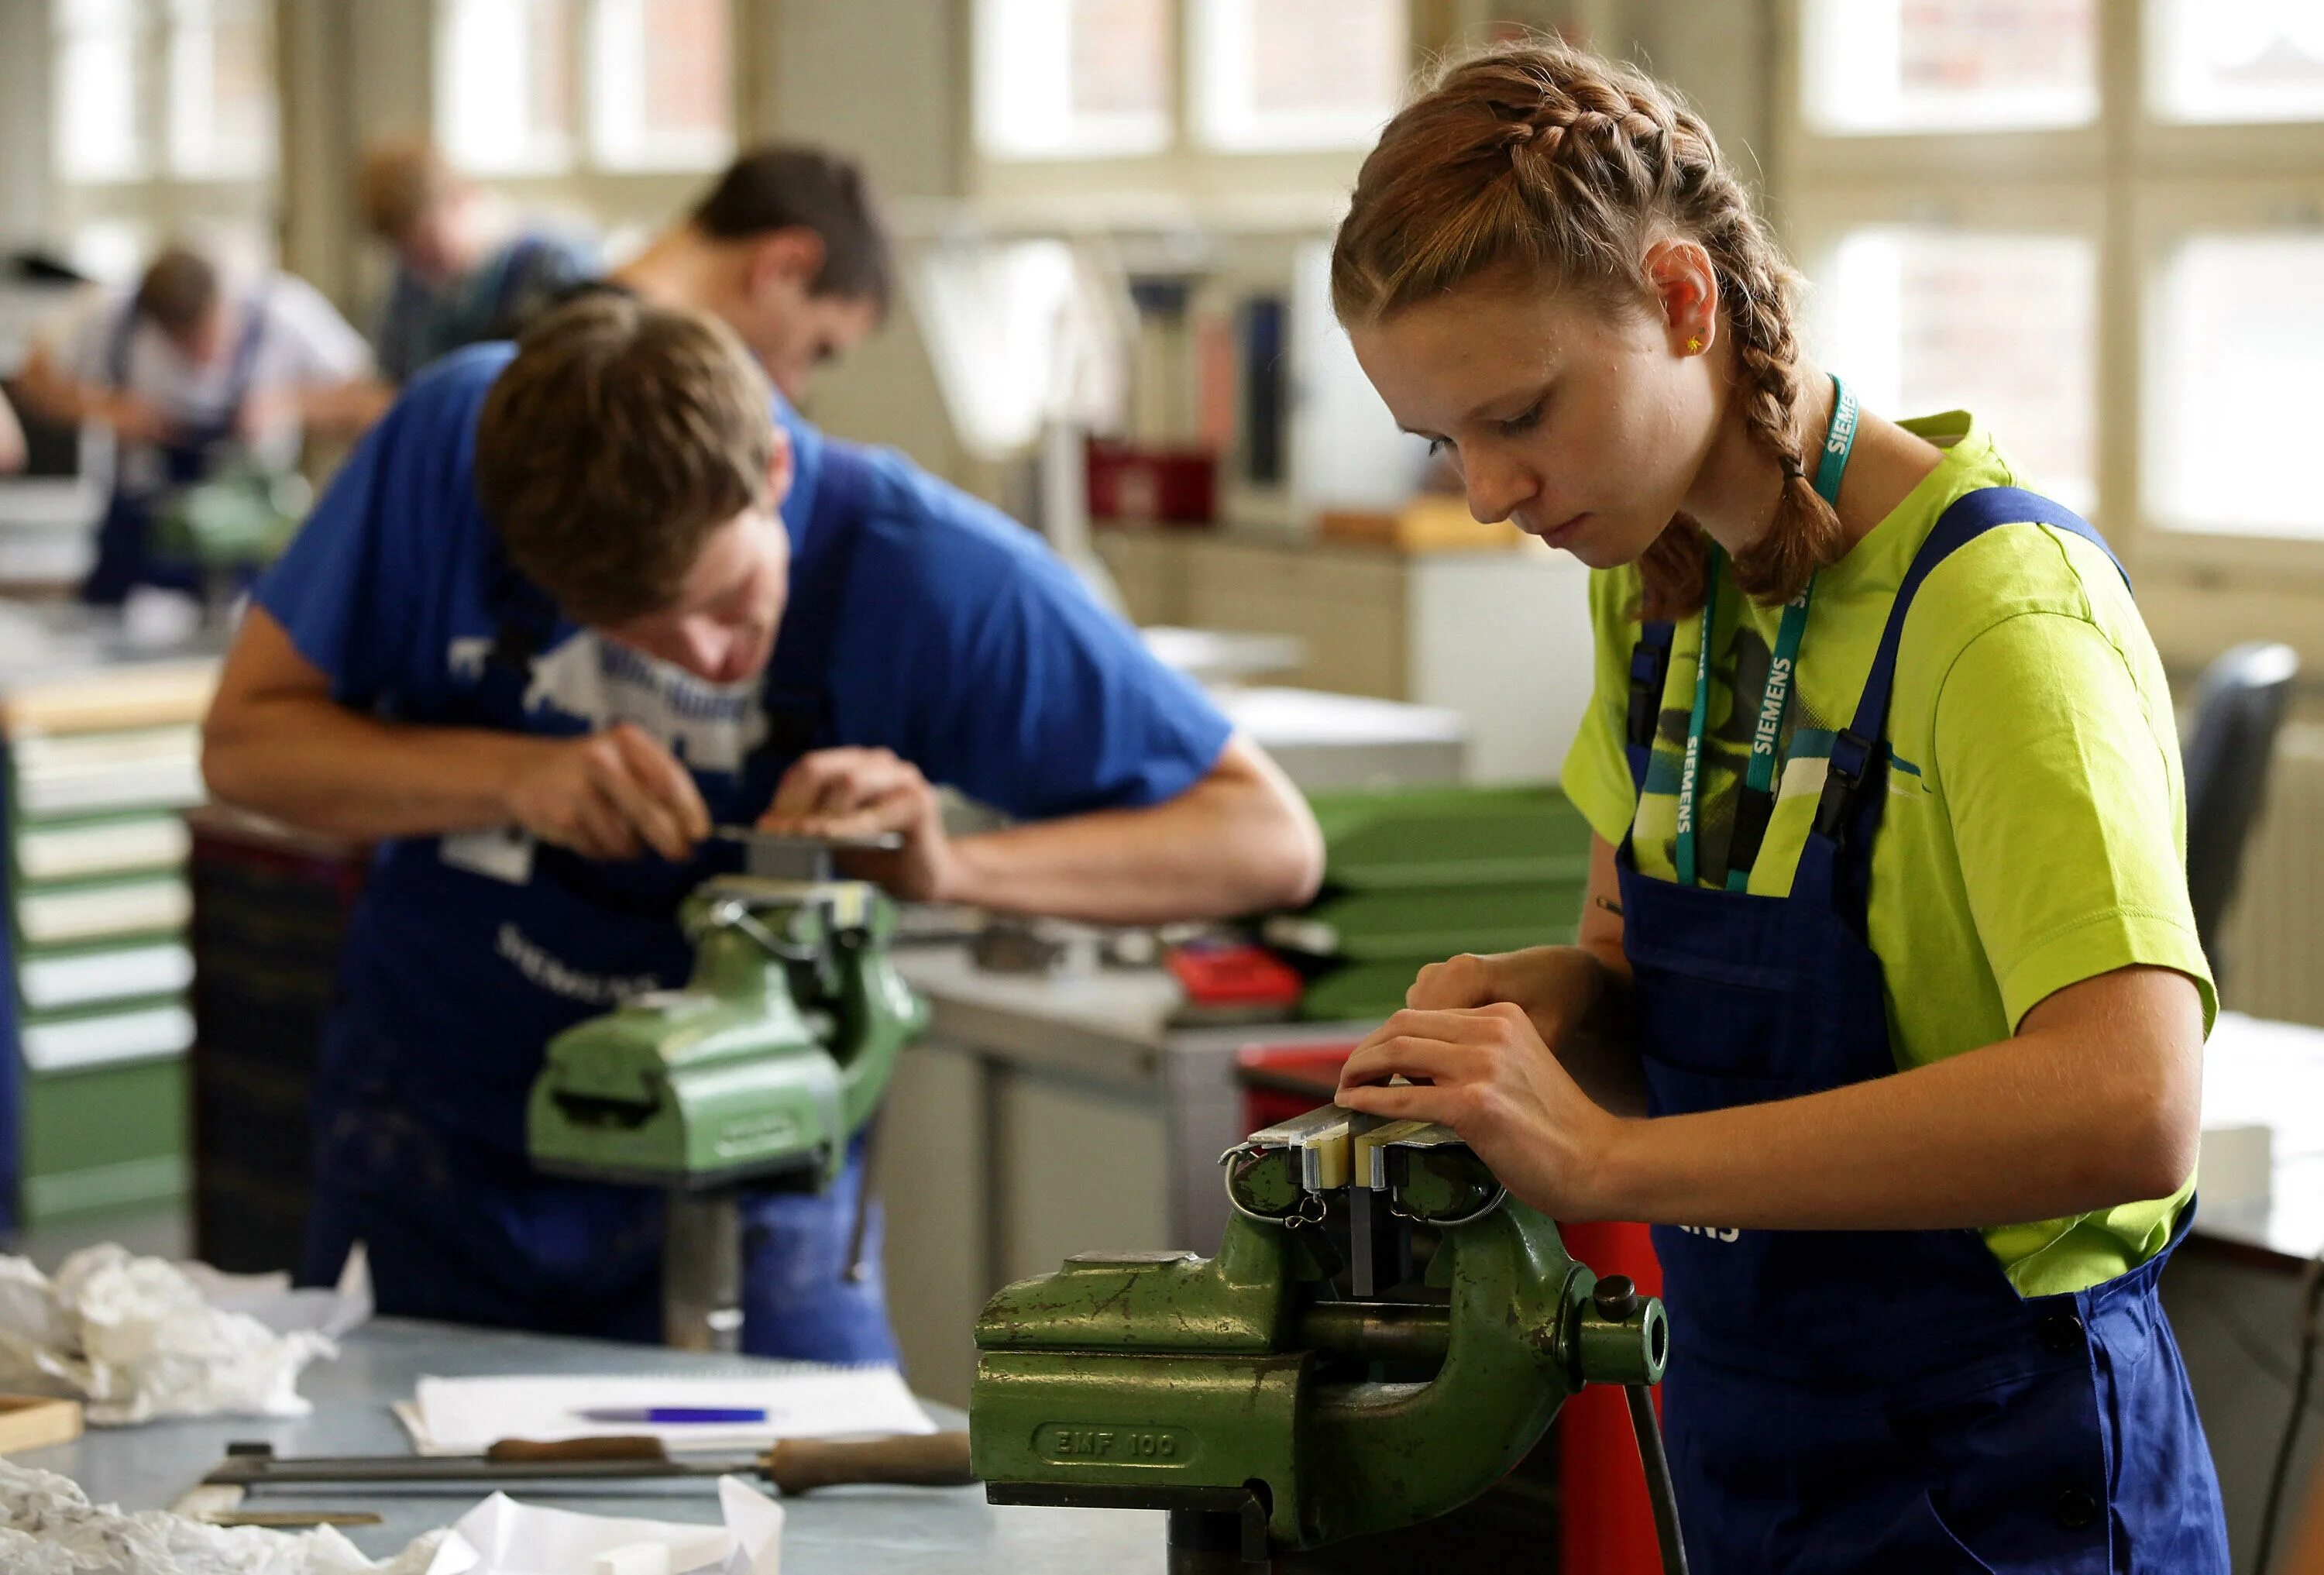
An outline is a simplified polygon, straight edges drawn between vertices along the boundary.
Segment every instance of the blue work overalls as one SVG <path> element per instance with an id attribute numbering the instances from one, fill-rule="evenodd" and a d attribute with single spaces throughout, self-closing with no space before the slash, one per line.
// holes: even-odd
<path id="1" fill-rule="evenodd" d="M 652 857 L 610 864 L 544 845 L 535 848 L 529 879 L 514 884 L 446 862 L 434 838 L 397 843 L 381 858 L 349 926 L 349 977 L 327 1031 L 315 1100 L 317 1179 L 301 1277 L 327 1284 L 355 1241 L 365 1243 L 382 1312 L 649 1341 L 659 1339 L 663 1195 L 659 1190 L 540 1176 L 523 1153 L 521 1110 L 549 1038 L 632 991 L 683 982 L 692 958 L 674 917 L 681 898 L 706 877 L 737 866 L 734 848 L 714 841 L 685 864 Z M 746 1351 L 829 1362 L 894 1361 L 879 1267 L 880 1219 L 869 1209 L 855 1240 L 865 1164 L 860 1138 L 841 1181 L 827 1193 L 754 1192 L 743 1202 Z M 863 456 L 835 442 L 825 444 L 804 540 L 822 544 L 793 585 L 761 690 L 770 731 L 733 776 L 701 781 L 714 824 L 751 823 L 764 810 L 783 771 L 805 751 L 832 741 L 823 686 L 871 476 Z M 499 648 L 447 724 L 525 732 L 533 661 L 558 623 L 554 604 L 530 583 L 504 569 L 495 574 Z M 417 928 L 450 929 L 478 971 L 437 1002 L 382 1000 L 364 981 L 361 960 Z M 454 1090 L 455 1103 L 408 1097 L 401 1071 L 424 1064 L 431 1088 Z M 601 1000 L 576 999 L 575 977 L 611 985 Z M 567 989 L 546 988 L 542 970 L 565 970 Z"/>
<path id="2" fill-rule="evenodd" d="M 118 605 L 134 586 L 150 585 L 198 594 L 204 589 L 202 566 L 189 559 L 155 552 L 152 539 L 156 505 L 172 493 L 208 479 L 216 468 L 218 451 L 235 438 L 237 422 L 250 393 L 266 320 L 263 297 L 256 294 L 248 300 L 229 366 L 226 394 L 220 410 L 208 422 L 182 424 L 172 441 L 154 446 L 163 469 L 159 491 L 148 491 L 133 484 L 125 474 L 126 446 L 116 442 L 114 484 L 97 536 L 96 560 L 79 592 L 85 603 Z M 106 363 L 108 385 L 118 391 L 127 388 L 131 345 L 141 318 L 134 299 L 125 307 L 109 338 Z"/>
<path id="3" fill-rule="evenodd" d="M 1736 1231 L 1710 1223 L 1653 1230 L 1673 1330 L 1664 1414 L 1684 1537 L 1695 1575 L 2006 1571 L 2227 1575 L 2229 1564 L 2213 1466 L 2155 1281 L 2170 1249 L 2112 1281 L 2076 1294 L 2021 1298 L 1977 1231 Z M 2037 520 L 2104 544 L 2090 527 L 2055 503 L 2014 488 L 1967 493 L 1942 514 L 1903 580 L 1850 727 L 1835 741 L 1827 783 L 1787 896 L 1735 893 L 1643 877 L 1628 838 L 1617 862 L 1652 1114 L 1673 1115 L 1797 1096 L 1895 1073 L 1880 962 L 1866 938 L 1870 854 L 1886 796 L 1886 716 L 1898 645 L 1915 592 L 1936 564 L 1987 529 Z M 1673 631 L 1648 624 L 1633 656 L 1629 760 L 1642 794 Z"/>

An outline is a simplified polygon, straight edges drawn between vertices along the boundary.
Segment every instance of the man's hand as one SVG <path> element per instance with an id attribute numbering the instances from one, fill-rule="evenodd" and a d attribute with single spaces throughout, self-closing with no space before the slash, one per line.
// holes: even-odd
<path id="1" fill-rule="evenodd" d="M 622 723 L 586 738 L 536 741 L 505 788 L 510 813 L 518 824 L 540 840 L 566 847 L 594 860 L 632 860 L 649 849 L 673 861 L 683 861 L 711 831 L 707 809 L 689 772 L 666 749 L 633 723 Z"/>
<path id="2" fill-rule="evenodd" d="M 851 873 L 875 880 L 899 898 L 923 901 L 948 900 L 958 886 L 955 852 L 943 828 L 936 793 L 918 768 L 887 750 L 848 747 L 813 751 L 798 760 L 784 777 L 757 829 L 784 834 L 833 837 L 863 837 L 892 833 L 902 835 L 904 847 L 893 853 L 848 855 L 843 861 Z"/>
<path id="3" fill-rule="evenodd" d="M 152 401 L 133 393 L 116 392 L 106 396 L 95 413 L 101 423 L 110 428 L 120 441 L 162 445 L 175 441 L 180 434 L 180 424 Z"/>
<path id="4" fill-rule="evenodd" d="M 302 402 L 299 390 L 289 389 L 271 391 L 252 391 L 235 415 L 235 438 L 245 446 L 259 447 L 283 432 L 296 430 L 302 421 Z"/>

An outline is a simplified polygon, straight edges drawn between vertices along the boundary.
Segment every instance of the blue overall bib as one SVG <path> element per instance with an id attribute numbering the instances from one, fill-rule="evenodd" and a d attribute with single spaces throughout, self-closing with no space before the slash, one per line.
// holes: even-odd
<path id="1" fill-rule="evenodd" d="M 1673 1331 L 1664 1416 L 1687 1552 L 1697 1575 L 2012 1571 L 2226 1575 L 2229 1568 L 2217 1481 L 2179 1353 L 2154 1288 L 2169 1248 L 2117 1279 L 2076 1294 L 2022 1299 L 1977 1231 L 1741 1231 L 1708 1226 L 1654 1228 Z M 1950 552 L 1993 527 L 2035 520 L 2105 545 L 2089 525 L 2056 503 L 2013 488 L 1969 493 L 1941 516 L 1900 587 L 1851 724 L 1834 743 L 1827 787 L 1786 897 L 1683 886 L 1641 875 L 1627 836 L 1617 863 L 1651 1113 L 1660 1116 L 1784 1099 L 1895 1073 L 1880 962 L 1866 938 L 1870 854 L 1886 796 L 1886 715 L 1900 637 L 1917 587 Z M 1642 794 L 1674 630 L 1647 624 L 1633 655 L 1628 754 Z"/>
<path id="2" fill-rule="evenodd" d="M 155 505 L 170 493 L 208 479 L 216 466 L 217 450 L 235 438 L 236 424 L 249 395 L 266 319 L 263 296 L 249 299 L 229 365 L 225 399 L 218 413 L 208 422 L 183 424 L 173 440 L 155 447 L 163 468 L 160 491 L 146 491 L 128 483 L 118 451 L 113 490 L 98 531 L 96 560 L 80 590 L 82 601 L 99 605 L 118 605 L 134 585 L 149 585 L 198 594 L 203 588 L 202 566 L 190 560 L 155 552 L 152 543 Z M 106 381 L 116 391 L 127 388 L 131 344 L 141 318 L 134 301 L 124 309 L 110 336 L 106 355 Z"/>
<path id="3" fill-rule="evenodd" d="M 649 1341 L 660 1339 L 659 1274 L 664 1200 L 659 1190 L 540 1176 L 522 1151 L 523 1101 L 549 1037 L 636 990 L 683 982 L 692 956 L 674 917 L 681 898 L 706 877 L 737 867 L 738 851 L 715 840 L 683 864 L 651 856 L 609 864 L 545 845 L 535 847 L 529 878 L 517 884 L 447 862 L 435 838 L 395 843 L 381 858 L 349 926 L 349 971 L 326 1036 L 317 1086 L 317 1183 L 301 1277 L 327 1283 L 357 1239 L 366 1244 L 382 1312 Z M 743 1201 L 746 1351 L 842 1363 L 895 1360 L 881 1285 L 877 1210 L 863 1216 L 861 1277 L 849 1276 L 864 1166 L 860 1138 L 841 1181 L 827 1193 L 753 1192 Z M 770 731 L 734 773 L 698 777 L 714 824 L 752 823 L 796 758 L 831 741 L 824 684 L 871 475 L 863 456 L 835 442 L 826 446 L 803 541 L 821 544 L 794 582 L 761 690 Z M 558 626 L 556 607 L 540 589 L 503 566 L 493 576 L 499 642 L 480 679 L 446 719 L 449 725 L 523 731 L 534 660 Z M 381 999 L 361 965 L 423 927 L 477 960 L 479 978 L 441 1001 Z"/>

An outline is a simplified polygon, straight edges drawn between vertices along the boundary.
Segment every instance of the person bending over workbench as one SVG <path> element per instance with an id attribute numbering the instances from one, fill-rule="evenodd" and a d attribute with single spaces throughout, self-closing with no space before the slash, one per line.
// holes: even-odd
<path id="1" fill-rule="evenodd" d="M 383 1312 L 643 1340 L 659 1337 L 659 1194 L 533 1174 L 523 1153 L 524 1100 L 552 1035 L 637 991 L 680 981 L 690 960 L 674 916 L 679 898 L 718 867 L 717 823 L 839 834 L 900 832 L 904 847 L 868 870 L 901 897 L 1122 923 L 1232 914 L 1304 900 L 1320 878 L 1321 840 L 1296 791 L 1190 684 L 1157 664 L 1028 530 L 888 453 L 825 438 L 778 402 L 742 343 L 715 317 L 598 291 L 547 314 L 517 347 L 475 345 L 425 372 L 352 456 L 286 556 L 259 585 L 205 729 L 204 771 L 216 795 L 296 824 L 383 842 L 355 913 L 318 1071 L 316 1176 L 304 1276 L 320 1280 L 364 1241 Z M 876 1216 L 854 1280 L 844 1259 L 864 1174 L 860 1144 L 835 1190 L 746 1199 L 746 1350 L 837 1362 L 895 1359 L 880 1285 Z M 947 783 L 1025 823 L 974 838 L 946 835 L 931 782 Z"/>

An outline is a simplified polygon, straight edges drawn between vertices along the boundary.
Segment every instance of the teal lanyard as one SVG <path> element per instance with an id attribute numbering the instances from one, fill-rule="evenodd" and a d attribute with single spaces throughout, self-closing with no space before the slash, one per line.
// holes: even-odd
<path id="1" fill-rule="evenodd" d="M 1776 753 L 1797 668 L 1798 654 L 1807 620 L 1813 586 L 1812 578 L 1784 607 L 1753 740 L 1752 751 L 1738 801 L 1736 832 L 1730 849 L 1726 886 L 1729 891 L 1744 891 L 1773 806 Z M 1705 603 L 1702 615 L 1695 685 L 1677 803 L 1676 874 L 1681 886 L 1698 884 L 1697 795 L 1702 751 L 1707 723 L 1717 589 L 1726 564 L 1723 551 L 1712 544 Z M 1834 374 L 1835 404 L 1813 482 L 1817 491 L 1834 508 L 1858 425 L 1858 403 L 1853 391 Z"/>

